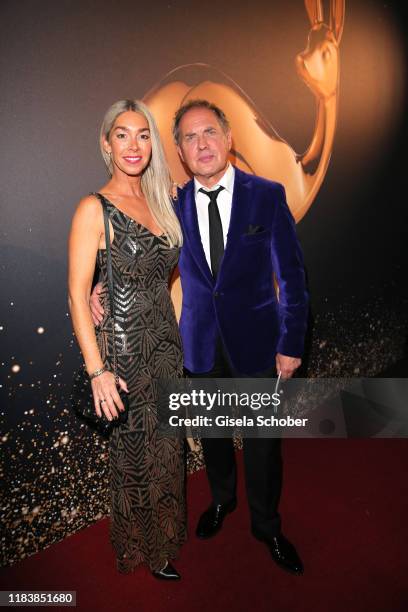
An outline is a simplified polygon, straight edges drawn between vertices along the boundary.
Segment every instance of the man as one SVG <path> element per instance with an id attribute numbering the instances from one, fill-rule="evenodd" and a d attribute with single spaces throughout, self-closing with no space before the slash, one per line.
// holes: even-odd
<path id="1" fill-rule="evenodd" d="M 233 139 L 228 121 L 221 109 L 205 100 L 191 100 L 178 110 L 174 119 L 173 133 L 180 157 L 194 176 L 180 191 L 176 206 L 184 238 L 179 264 L 183 298 L 180 326 L 186 373 L 194 377 L 275 376 L 277 370 L 285 378 L 291 377 L 300 364 L 306 327 L 308 304 L 301 250 L 296 236 L 294 221 L 286 203 L 283 185 L 244 173 L 228 162 Z M 303 565 L 293 545 L 283 536 L 278 508 L 282 482 L 281 439 L 248 438 L 243 441 L 246 484 L 253 536 L 267 544 L 274 560 L 280 567 L 298 575 L 303 572 Z M 202 445 L 213 501 L 199 519 L 196 533 L 199 538 L 212 538 L 222 527 L 224 518 L 236 508 L 236 465 L 232 438 L 202 438 Z M 275 293 L 274 276 L 279 288 L 279 300 Z"/>

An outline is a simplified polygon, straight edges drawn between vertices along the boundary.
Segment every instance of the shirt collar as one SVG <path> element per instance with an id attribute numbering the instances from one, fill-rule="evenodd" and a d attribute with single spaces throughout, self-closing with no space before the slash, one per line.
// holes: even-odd
<path id="1" fill-rule="evenodd" d="M 216 184 L 210 189 L 207 188 L 198 181 L 196 177 L 194 177 L 194 191 L 196 196 L 201 187 L 207 191 L 212 191 L 217 189 L 221 186 L 232 195 L 233 191 L 235 173 L 234 168 L 230 162 L 224 174 Z"/>

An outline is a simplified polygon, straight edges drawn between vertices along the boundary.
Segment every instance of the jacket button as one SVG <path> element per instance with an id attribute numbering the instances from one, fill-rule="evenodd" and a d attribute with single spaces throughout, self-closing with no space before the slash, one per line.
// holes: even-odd
<path id="1" fill-rule="evenodd" d="M 218 297 L 219 296 L 219 292 L 215 291 L 217 292 L 214 292 L 214 297 Z"/>

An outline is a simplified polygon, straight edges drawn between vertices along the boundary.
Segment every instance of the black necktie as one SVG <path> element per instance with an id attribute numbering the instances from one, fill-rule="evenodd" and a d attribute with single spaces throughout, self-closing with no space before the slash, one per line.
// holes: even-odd
<path id="1" fill-rule="evenodd" d="M 220 264 L 224 251 L 224 243 L 223 230 L 219 211 L 217 203 L 218 194 L 225 188 L 221 186 L 217 189 L 212 191 L 207 191 L 202 188 L 198 190 L 208 196 L 210 200 L 208 208 L 209 222 L 209 234 L 211 267 L 214 278 L 216 278 L 219 270 Z"/>

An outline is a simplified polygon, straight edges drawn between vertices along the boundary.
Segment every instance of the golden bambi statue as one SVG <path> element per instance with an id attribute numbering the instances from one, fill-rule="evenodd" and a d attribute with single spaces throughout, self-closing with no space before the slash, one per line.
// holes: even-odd
<path id="1" fill-rule="evenodd" d="M 281 138 L 269 122 L 262 117 L 251 100 L 229 77 L 204 64 L 195 64 L 178 67 L 169 73 L 160 84 L 147 93 L 144 99 L 156 118 L 173 178 L 178 183 L 183 183 L 190 178 L 180 160 L 173 142 L 171 130 L 173 116 L 177 109 L 184 101 L 194 98 L 205 98 L 220 106 L 225 112 L 231 124 L 233 139 L 231 161 L 245 171 L 262 176 L 281 183 L 285 186 L 288 204 L 296 221 L 301 220 L 310 207 L 323 181 L 330 159 L 336 126 L 339 83 L 339 45 L 344 24 L 345 0 L 330 0 L 330 10 L 329 25 L 323 22 L 323 9 L 321 0 L 305 0 L 305 6 L 312 26 L 308 38 L 307 48 L 296 57 L 296 71 L 315 95 L 317 106 L 315 128 L 311 142 L 305 153 L 297 154 L 288 143 Z M 175 282 L 172 292 L 178 314 L 180 309 L 180 285 Z"/>

